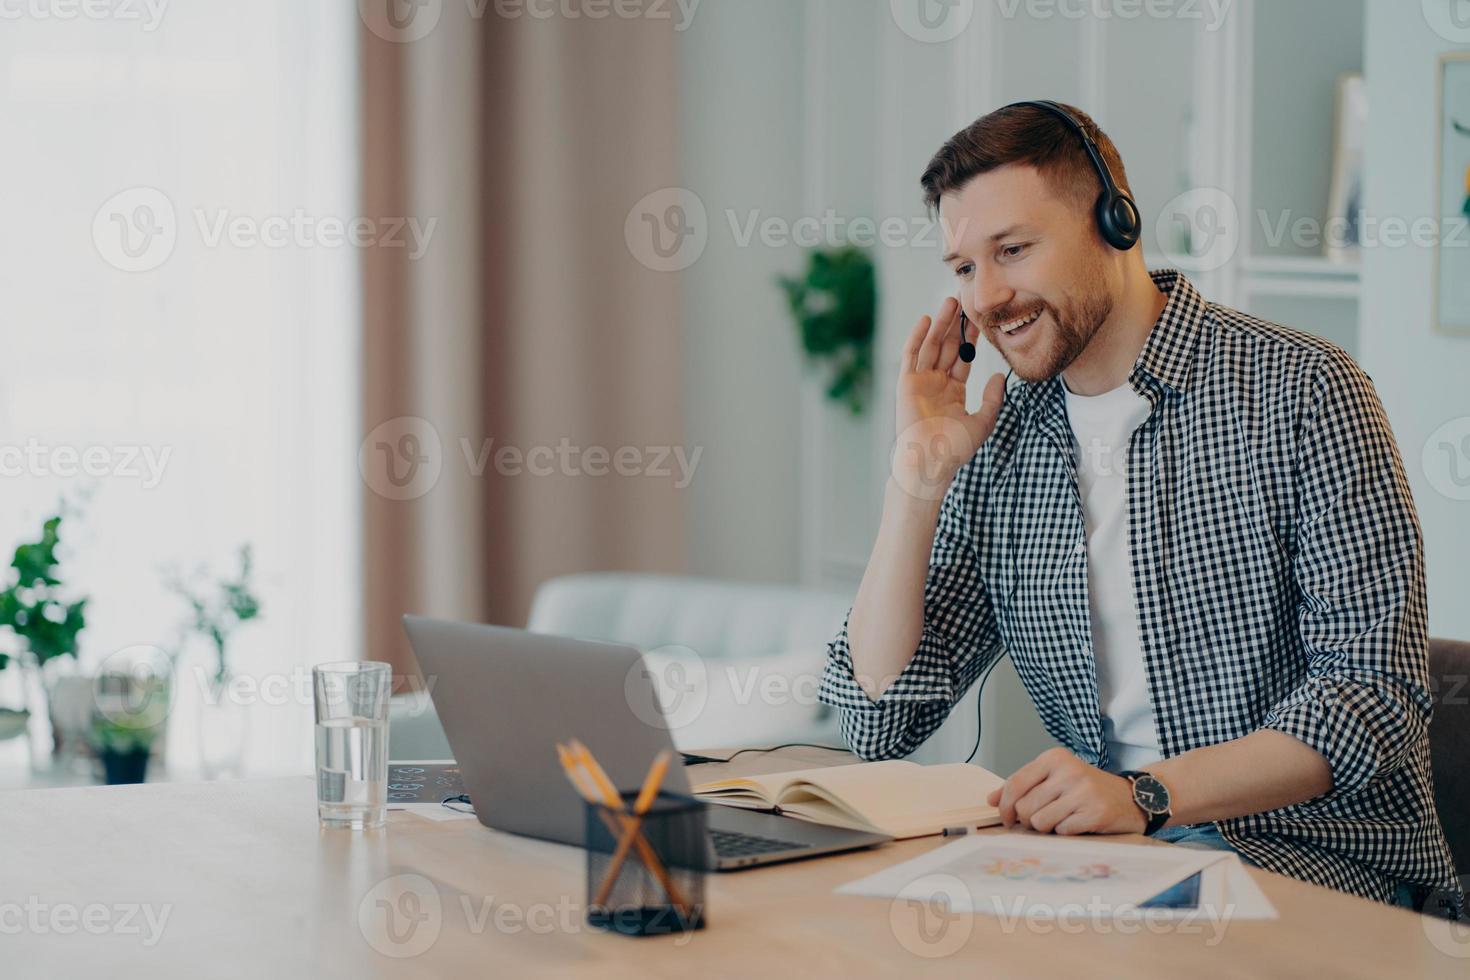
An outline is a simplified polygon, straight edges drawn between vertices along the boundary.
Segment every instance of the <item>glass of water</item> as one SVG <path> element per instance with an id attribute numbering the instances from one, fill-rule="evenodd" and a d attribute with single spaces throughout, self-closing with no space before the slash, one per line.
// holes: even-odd
<path id="1" fill-rule="evenodd" d="M 385 823 L 388 750 L 388 713 L 392 682 L 390 664 L 378 662 L 346 662 L 317 665 L 313 669 L 318 813 L 322 827 L 360 830 L 380 827 Z"/>

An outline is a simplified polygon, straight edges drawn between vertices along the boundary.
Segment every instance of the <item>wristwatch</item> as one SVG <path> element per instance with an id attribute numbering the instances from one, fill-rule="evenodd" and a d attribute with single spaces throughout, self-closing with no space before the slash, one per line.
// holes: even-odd
<path id="1" fill-rule="evenodd" d="M 1172 815 L 1170 795 L 1166 786 L 1152 774 L 1141 771 L 1123 771 L 1118 774 L 1130 780 L 1134 803 L 1144 812 L 1147 819 L 1144 835 L 1151 836 L 1161 828 Z"/>

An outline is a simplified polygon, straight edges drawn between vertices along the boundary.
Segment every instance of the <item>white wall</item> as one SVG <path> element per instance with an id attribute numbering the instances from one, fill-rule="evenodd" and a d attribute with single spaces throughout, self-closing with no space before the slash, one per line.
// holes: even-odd
<path id="1" fill-rule="evenodd" d="M 698 262 L 684 273 L 687 438 L 706 452 L 690 501 L 690 569 L 697 574 L 818 584 L 855 590 L 875 532 L 892 431 L 893 360 L 904 333 L 953 287 L 934 236 L 919 235 L 925 217 L 917 179 L 942 141 L 992 105 L 986 86 L 994 32 L 972 30 L 959 39 L 931 45 L 899 30 L 887 0 L 704 0 L 691 28 L 681 36 L 683 185 L 700 196 L 709 214 L 710 241 Z M 820 381 L 802 373 L 795 331 L 773 278 L 803 268 L 802 248 L 736 245 L 725 213 L 730 208 L 744 222 L 754 209 L 787 222 L 832 212 L 840 221 L 900 219 L 916 230 L 899 246 L 878 246 L 879 314 L 874 402 L 860 420 L 823 401 Z M 976 761 L 1007 772 L 1049 744 L 1009 662 L 999 665 L 985 689 L 987 737 Z M 916 758 L 934 762 L 964 758 L 975 739 L 974 691 Z M 1075 25 L 1050 20 L 1006 48 L 1006 64 L 1024 69 Z M 1047 82 L 1042 97 L 1074 96 Z"/>
<path id="2" fill-rule="evenodd" d="M 1470 639 L 1470 502 L 1450 499 L 1431 487 L 1425 467 L 1445 465 L 1438 453 L 1424 454 L 1425 441 L 1441 424 L 1470 415 L 1470 338 L 1436 333 L 1432 326 L 1432 250 L 1409 246 L 1368 248 L 1363 253 L 1360 361 L 1379 391 L 1402 452 L 1425 534 L 1431 634 Z M 1433 32 L 1415 5 L 1396 0 L 1368 0 L 1365 64 L 1370 100 L 1365 159 L 1365 199 L 1372 214 L 1414 219 L 1435 214 L 1438 57 L 1444 52 L 1470 50 L 1470 45 L 1454 44 Z"/>
<path id="3" fill-rule="evenodd" d="M 799 373 L 796 339 L 775 278 L 800 266 L 797 248 L 740 247 L 725 214 L 733 209 L 742 225 L 751 213 L 794 220 L 802 208 L 803 44 L 803 6 L 784 0 L 706 0 L 679 39 L 681 96 L 680 145 L 683 186 L 699 196 L 708 212 L 709 239 L 701 258 L 683 274 L 686 441 L 703 450 L 697 478 L 691 485 L 688 512 L 689 571 L 696 574 L 770 581 L 795 582 L 798 573 Z"/>

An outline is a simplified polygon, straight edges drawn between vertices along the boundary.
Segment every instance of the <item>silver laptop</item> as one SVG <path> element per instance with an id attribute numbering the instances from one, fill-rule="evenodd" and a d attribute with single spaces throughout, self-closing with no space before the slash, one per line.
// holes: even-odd
<path id="1" fill-rule="evenodd" d="M 513 629 L 404 616 L 404 626 L 425 678 L 435 678 L 430 693 L 480 822 L 489 828 L 580 846 L 585 842 L 585 804 L 563 775 L 554 744 L 576 738 L 587 744 L 619 789 L 639 787 L 656 752 L 673 746 L 653 684 L 635 648 L 532 633 Z M 884 835 L 827 827 L 764 812 L 711 804 L 706 868 L 730 870 L 874 846 L 892 839 Z M 662 788 L 668 792 L 688 795 L 690 783 L 682 761 L 670 767 Z"/>

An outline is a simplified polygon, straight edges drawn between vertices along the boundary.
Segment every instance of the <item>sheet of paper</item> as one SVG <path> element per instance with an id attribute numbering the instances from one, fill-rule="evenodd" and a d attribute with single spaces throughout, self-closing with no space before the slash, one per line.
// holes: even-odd
<path id="1" fill-rule="evenodd" d="M 1142 908 L 1150 920 L 1185 921 L 1195 919 L 1202 915 L 1209 921 L 1275 920 L 1277 916 L 1274 906 L 1265 896 L 1237 855 L 1228 853 L 1226 858 L 1200 871 L 1201 881 L 1197 903 L 1175 907 L 1163 907 L 1150 904 Z"/>
<path id="2" fill-rule="evenodd" d="M 1120 844 L 1028 833 L 976 834 L 836 889 L 838 893 L 942 902 L 952 911 L 970 911 L 1002 916 L 1050 916 L 1079 913 L 1106 916 L 1122 911 L 1135 911 L 1138 904 L 1199 871 L 1232 857 L 1228 852 Z"/>
<path id="3" fill-rule="evenodd" d="M 1273 920 L 1279 918 L 1275 908 L 1237 856 L 1226 867 L 1226 905 L 1229 918 L 1236 920 Z"/>

